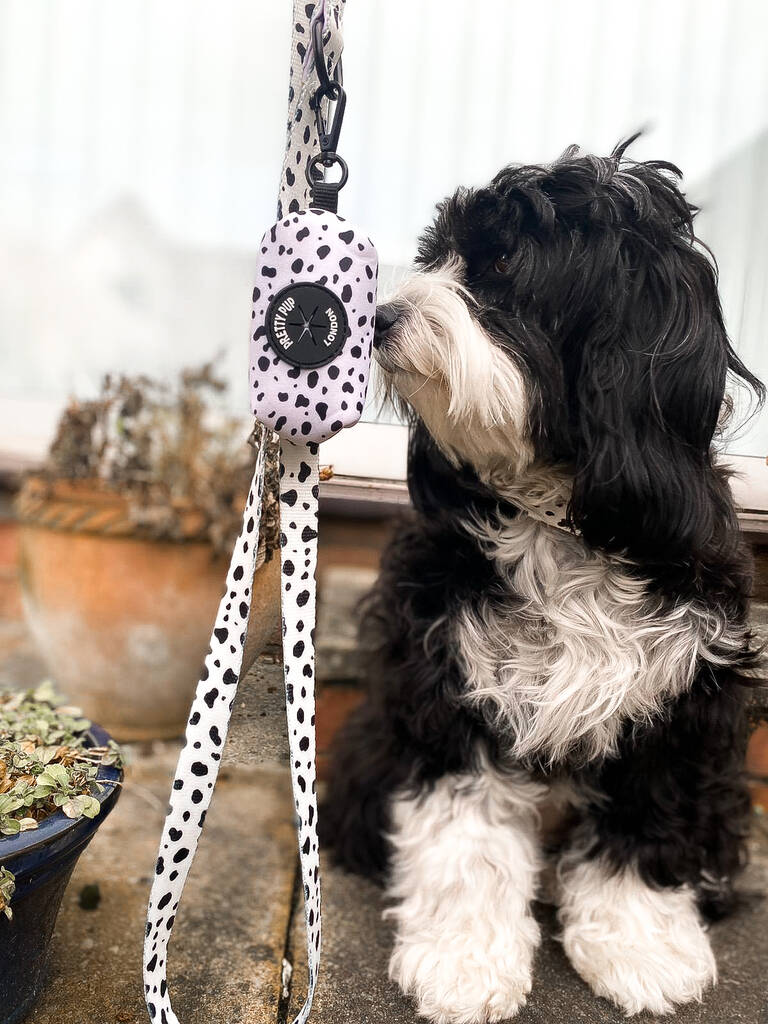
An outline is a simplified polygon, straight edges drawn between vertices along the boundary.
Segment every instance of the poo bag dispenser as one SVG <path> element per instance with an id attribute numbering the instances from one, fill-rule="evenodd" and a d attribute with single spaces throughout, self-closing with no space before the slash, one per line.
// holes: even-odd
<path id="1" fill-rule="evenodd" d="M 262 238 L 254 288 L 249 373 L 253 415 L 285 439 L 299 443 L 320 442 L 358 421 L 364 408 L 375 318 L 378 265 L 377 251 L 367 235 L 333 212 L 314 208 L 290 214 L 272 226 Z"/>

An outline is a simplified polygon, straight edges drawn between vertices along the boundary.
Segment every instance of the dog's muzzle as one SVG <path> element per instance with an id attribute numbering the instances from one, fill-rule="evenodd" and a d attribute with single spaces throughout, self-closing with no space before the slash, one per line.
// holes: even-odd
<path id="1" fill-rule="evenodd" d="M 374 348 L 378 349 L 385 344 L 392 330 L 402 315 L 403 309 L 394 303 L 385 303 L 377 307 L 375 321 L 373 343 Z"/>

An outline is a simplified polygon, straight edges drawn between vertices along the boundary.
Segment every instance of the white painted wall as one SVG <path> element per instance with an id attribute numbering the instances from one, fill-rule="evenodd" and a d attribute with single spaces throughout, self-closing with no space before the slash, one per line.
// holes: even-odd
<path id="1" fill-rule="evenodd" d="M 285 0 L 131 0 L 0 0 L 0 450 L 14 448 L 14 432 L 35 434 L 36 421 L 19 427 L 19 409 L 38 409 L 40 429 L 68 393 L 91 393 L 105 370 L 167 372 L 223 349 L 237 404 L 245 402 L 244 374 L 252 253 L 272 215 L 283 141 L 290 4 Z M 768 307 L 768 6 L 762 0 L 481 0 L 473 5 L 445 0 L 347 0 L 345 71 L 349 100 L 342 148 L 353 172 L 343 198 L 343 213 L 367 225 L 387 265 L 406 264 L 435 201 L 461 183 L 483 182 L 505 162 L 550 159 L 573 141 L 603 153 L 638 126 L 649 128 L 633 153 L 672 159 L 684 169 L 691 197 L 705 206 L 700 229 L 719 257 L 728 327 L 745 358 L 768 378 L 768 348 L 762 335 Z M 768 416 L 762 415 L 732 447 L 753 456 L 768 452 Z"/>

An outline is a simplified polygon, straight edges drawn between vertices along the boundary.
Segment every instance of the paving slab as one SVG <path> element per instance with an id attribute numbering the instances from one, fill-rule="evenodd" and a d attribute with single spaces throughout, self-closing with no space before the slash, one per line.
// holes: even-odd
<path id="1" fill-rule="evenodd" d="M 277 649 L 271 648 L 259 658 L 239 684 L 236 700 L 233 708 L 229 734 L 223 757 L 223 764 L 258 766 L 282 766 L 287 770 L 289 766 L 288 746 L 282 664 Z"/>
<path id="2" fill-rule="evenodd" d="M 381 891 L 371 883 L 332 867 L 325 861 L 323 877 L 323 958 L 312 1018 L 314 1024 L 424 1024 L 412 1005 L 387 978 L 387 966 L 392 940 L 391 927 L 380 918 L 385 905 Z M 768 880 L 768 829 L 756 818 L 749 870 L 742 879 L 743 905 L 732 917 L 714 926 L 711 933 L 720 971 L 720 984 L 708 993 L 702 1003 L 681 1008 L 674 1018 L 645 1014 L 630 1018 L 640 1024 L 674 1020 L 676 1024 L 768 1024 Z M 515 1019 L 515 1024 L 624 1024 L 628 1019 L 608 1002 L 595 996 L 571 967 L 558 940 L 554 907 L 539 903 L 537 911 L 544 939 L 536 957 L 533 990 L 527 1004 Z M 291 999 L 286 1020 L 290 1021 L 301 1006 L 306 990 L 303 913 L 297 899 L 288 951 L 293 967 Z"/>
<path id="3" fill-rule="evenodd" d="M 295 874 L 295 847 L 289 779 L 286 771 L 252 767 L 222 768 L 202 840 L 180 909 L 169 959 L 169 984 L 180 1020 L 216 1024 L 275 1024 L 281 991 L 282 966 Z M 51 972 L 43 996 L 28 1021 L 33 1024 L 147 1024 L 141 981 L 141 952 L 147 899 L 167 799 L 178 752 L 177 744 L 155 744 L 128 768 L 124 793 L 79 862 L 63 902 L 54 938 Z M 98 884 L 102 898 L 96 910 L 81 910 L 78 896 L 84 885 Z"/>
<path id="4" fill-rule="evenodd" d="M 327 856 L 321 860 L 322 880 L 323 941 L 320 975 L 310 1020 L 315 1024 L 364 1024 L 425 1023 L 414 1012 L 411 1004 L 387 978 L 387 965 L 392 942 L 391 926 L 381 918 L 384 904 L 381 890 L 373 883 L 330 866 Z M 292 1021 L 305 999 L 307 979 L 304 920 L 298 892 L 286 957 L 292 965 L 291 994 L 285 1021 Z"/>

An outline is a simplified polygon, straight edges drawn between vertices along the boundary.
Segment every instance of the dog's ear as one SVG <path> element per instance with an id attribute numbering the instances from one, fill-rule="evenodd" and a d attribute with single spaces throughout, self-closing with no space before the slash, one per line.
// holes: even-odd
<path id="1" fill-rule="evenodd" d="M 726 477 L 713 466 L 711 447 L 723 400 L 729 371 L 761 395 L 762 386 L 745 368 L 728 343 L 719 303 L 715 270 L 706 256 L 681 237 L 662 250 L 647 246 L 612 279 L 610 302 L 591 325 L 579 354 L 580 365 L 573 367 L 570 416 L 576 451 L 575 481 L 569 516 L 589 544 L 650 561 L 699 558 L 725 544 L 734 517 Z"/>

